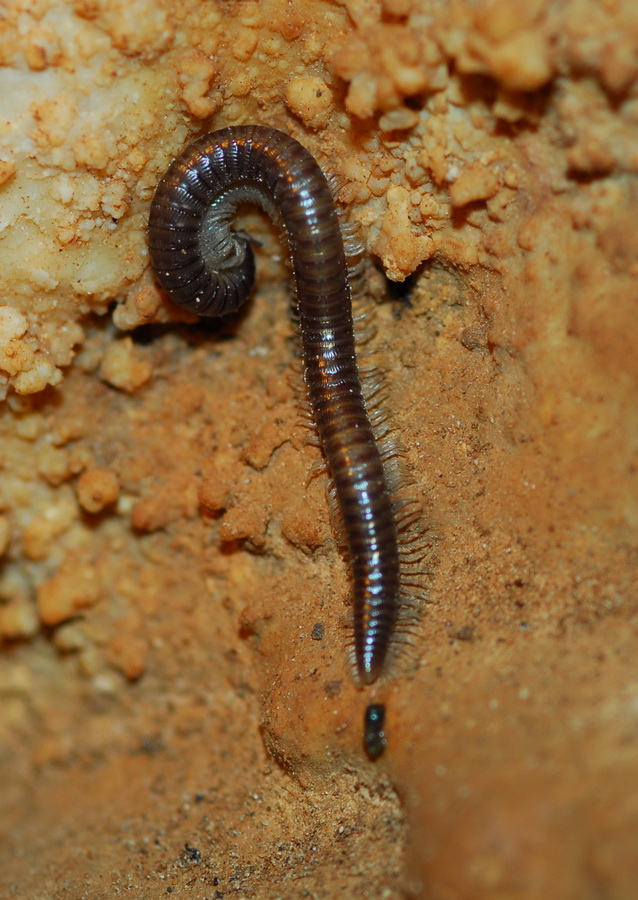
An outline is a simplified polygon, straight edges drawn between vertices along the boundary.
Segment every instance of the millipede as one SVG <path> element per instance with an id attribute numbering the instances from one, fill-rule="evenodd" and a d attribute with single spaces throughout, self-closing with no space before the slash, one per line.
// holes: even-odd
<path id="1" fill-rule="evenodd" d="M 366 403 L 357 364 L 349 266 L 331 184 L 311 154 L 295 139 L 270 127 L 249 125 L 224 128 L 199 138 L 172 163 L 157 187 L 151 207 L 148 234 L 151 264 L 162 286 L 179 305 L 202 316 L 222 316 L 236 311 L 250 294 L 256 273 L 250 238 L 230 228 L 239 204 L 257 204 L 283 228 L 292 264 L 300 331 L 303 374 L 314 421 L 333 484 L 343 523 L 353 580 L 354 632 L 353 656 L 359 682 L 369 686 L 382 675 L 399 616 L 402 588 L 397 512 L 386 456 L 379 449 Z"/>

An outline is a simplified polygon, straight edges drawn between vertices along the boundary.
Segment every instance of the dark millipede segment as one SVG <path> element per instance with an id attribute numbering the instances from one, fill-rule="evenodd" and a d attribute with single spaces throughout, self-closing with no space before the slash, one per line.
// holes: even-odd
<path id="1" fill-rule="evenodd" d="M 367 705 L 364 717 L 364 748 L 370 760 L 375 762 L 384 752 L 387 745 L 387 741 L 385 733 L 385 718 L 386 712 L 384 704 L 376 703 Z"/>
<path id="2" fill-rule="evenodd" d="M 385 472 L 366 409 L 356 362 L 350 287 L 341 231 L 330 185 L 313 157 L 295 139 L 271 128 L 256 126 L 229 127 L 200 138 L 173 163 L 158 186 L 152 203 L 148 231 L 151 263 L 162 285 L 179 304 L 201 315 L 221 316 L 236 310 L 246 300 L 254 281 L 254 257 L 247 239 L 229 229 L 239 203 L 257 203 L 284 226 L 294 271 L 301 336 L 304 375 L 321 444 L 332 476 L 346 532 L 354 584 L 354 652 L 359 679 L 369 685 L 381 674 L 399 612 L 400 576 L 396 524 Z"/>

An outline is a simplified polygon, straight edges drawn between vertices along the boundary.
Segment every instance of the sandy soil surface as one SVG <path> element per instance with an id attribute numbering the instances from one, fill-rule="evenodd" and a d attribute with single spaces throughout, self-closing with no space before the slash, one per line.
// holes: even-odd
<path id="1" fill-rule="evenodd" d="M 426 897 L 432 900 L 628 899 L 638 894 L 638 663 L 638 426 L 635 304 L 638 268 L 638 15 L 634 3 L 398 0 L 217 0 L 9 0 L 0 12 L 0 597 L 0 895 L 40 900 L 116 897 Z M 354 683 L 346 649 L 350 611 L 349 567 L 330 522 L 325 473 L 313 478 L 320 455 L 302 424 L 288 271 L 276 233 L 260 214 L 248 212 L 241 224 L 260 240 L 258 285 L 248 309 L 224 323 L 199 323 L 173 306 L 149 272 L 145 230 L 152 190 L 168 164 L 193 137 L 226 124 L 252 122 L 279 127 L 301 140 L 338 178 L 344 216 L 358 227 L 365 245 L 375 356 L 386 372 L 388 411 L 415 482 L 430 574 L 422 580 L 427 599 L 408 651 L 372 691 Z M 362 751 L 362 716 L 370 699 L 387 704 L 388 749 L 375 764 Z"/>

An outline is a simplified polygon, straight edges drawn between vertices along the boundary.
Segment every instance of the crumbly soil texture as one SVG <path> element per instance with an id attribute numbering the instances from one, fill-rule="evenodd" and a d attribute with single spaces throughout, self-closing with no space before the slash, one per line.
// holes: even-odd
<path id="1" fill-rule="evenodd" d="M 638 357 L 635 352 L 638 261 L 638 14 L 633 0 L 260 0 L 8 0 L 0 11 L 0 566 L 0 896 L 19 900 L 285 898 L 425 898 L 429 900 L 628 900 L 638 894 L 638 636 Z M 365 351 L 383 373 L 383 402 L 418 511 L 421 607 L 385 677 L 368 689 L 357 685 L 350 664 L 351 583 L 340 528 L 331 519 L 328 476 L 305 417 L 289 266 L 277 231 L 257 210 L 243 210 L 237 226 L 254 235 L 259 271 L 248 306 L 225 322 L 200 322 L 171 303 L 149 269 L 145 228 L 154 187 L 169 164 L 194 137 L 228 124 L 279 127 L 300 140 L 332 175 L 340 210 L 364 247 L 360 295 L 367 308 Z M 386 751 L 372 763 L 363 748 L 363 716 L 369 702 L 386 704 Z"/>

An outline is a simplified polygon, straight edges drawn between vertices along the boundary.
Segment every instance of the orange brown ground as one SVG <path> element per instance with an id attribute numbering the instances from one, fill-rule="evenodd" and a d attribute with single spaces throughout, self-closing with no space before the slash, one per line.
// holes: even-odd
<path id="1" fill-rule="evenodd" d="M 638 441 L 636 327 L 638 120 L 638 18 L 633 3 L 385 0 L 224 2 L 11 0 L 0 14 L 0 261 L 0 386 L 5 395 L 0 456 L 0 896 L 30 898 L 193 897 L 427 897 L 433 900 L 629 898 L 637 894 L 638 618 L 636 611 Z M 410 654 L 374 695 L 388 706 L 388 751 L 375 766 L 361 752 L 361 721 L 369 696 L 353 683 L 345 650 L 349 603 L 348 569 L 330 529 L 323 476 L 307 481 L 319 452 L 305 441 L 292 374 L 295 346 L 285 266 L 274 233 L 256 213 L 244 222 L 264 244 L 257 292 L 248 310 L 223 325 L 199 325 L 176 310 L 157 288 L 147 267 L 144 232 L 152 189 L 168 163 L 192 137 L 210 128 L 255 121 L 290 131 L 338 174 L 346 216 L 359 224 L 371 262 L 366 287 L 376 306 L 377 354 L 388 373 L 389 409 L 406 452 L 430 537 L 429 599 Z"/>

